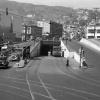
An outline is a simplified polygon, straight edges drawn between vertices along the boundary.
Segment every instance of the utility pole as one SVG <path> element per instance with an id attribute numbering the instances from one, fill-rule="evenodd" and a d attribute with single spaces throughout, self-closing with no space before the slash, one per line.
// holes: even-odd
<path id="1" fill-rule="evenodd" d="M 82 60 L 84 56 L 84 52 L 83 47 L 81 47 L 79 48 L 80 60 L 80 68 L 82 68 Z"/>
<path id="2" fill-rule="evenodd" d="M 97 18 L 97 12 L 99 8 L 94 8 L 94 12 L 95 14 L 94 18 L 95 22 L 94 27 L 94 37 L 95 39 L 96 30 Z"/>
<path id="3" fill-rule="evenodd" d="M 13 16 L 11 16 L 11 23 L 10 28 L 10 32 L 13 33 Z"/>
<path id="4" fill-rule="evenodd" d="M 27 35 L 27 27 L 28 27 L 25 23 L 25 41 L 26 43 Z"/>
<path id="5" fill-rule="evenodd" d="M 0 22 L 2 18 L 2 14 L 0 12 Z"/>

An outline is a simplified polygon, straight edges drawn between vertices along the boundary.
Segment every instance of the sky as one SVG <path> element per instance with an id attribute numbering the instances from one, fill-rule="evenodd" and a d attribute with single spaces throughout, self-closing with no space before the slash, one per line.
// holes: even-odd
<path id="1" fill-rule="evenodd" d="M 12 0 L 10 1 L 15 1 L 27 3 L 30 3 L 42 5 L 56 6 L 63 6 L 67 7 L 80 8 L 93 8 L 100 7 L 100 0 Z"/>

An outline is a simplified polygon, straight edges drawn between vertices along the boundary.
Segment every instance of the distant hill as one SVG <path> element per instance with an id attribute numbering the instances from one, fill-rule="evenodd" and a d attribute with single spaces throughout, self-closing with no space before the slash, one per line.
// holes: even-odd
<path id="1" fill-rule="evenodd" d="M 14 1 L 0 0 L 0 8 L 5 9 L 7 6 L 11 12 L 12 11 L 13 11 L 20 14 L 25 15 L 30 13 L 33 14 L 35 13 L 37 18 L 39 16 L 43 17 L 47 17 L 52 18 L 50 16 L 54 17 L 55 15 L 55 17 L 64 15 L 67 16 L 65 15 L 70 15 L 72 13 L 73 9 L 68 7 L 57 6 L 53 6 L 39 5 L 35 5 L 28 3 L 19 3 Z"/>
<path id="2" fill-rule="evenodd" d="M 4 9 L 8 8 L 9 10 L 10 11 L 11 11 L 17 14 L 20 14 L 24 16 L 28 14 L 32 14 L 34 15 L 35 13 L 35 20 L 40 20 L 44 18 L 48 20 L 52 20 L 50 19 L 56 20 L 60 18 L 62 18 L 62 16 L 70 16 L 71 14 L 74 10 L 72 8 L 66 7 L 55 6 L 51 7 L 51 6 L 40 5 L 36 5 L 28 3 L 20 3 L 13 1 L 4 0 L 0 0 L 0 9 L 6 10 Z M 17 33 L 21 33 L 21 24 L 23 21 L 24 20 L 20 17 L 16 16 L 14 16 L 14 22 L 13 20 L 14 27 L 14 31 Z M 10 13 L 7 17 L 5 13 L 0 13 L 2 14 L 0 20 L 1 18 L 0 23 L 1 26 L 10 27 L 10 15 L 11 17 Z"/>

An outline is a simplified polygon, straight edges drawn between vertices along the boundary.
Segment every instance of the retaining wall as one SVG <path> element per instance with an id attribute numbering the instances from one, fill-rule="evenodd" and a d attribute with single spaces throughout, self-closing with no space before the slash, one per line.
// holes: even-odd
<path id="1" fill-rule="evenodd" d="M 61 42 L 61 48 L 63 52 L 64 50 L 64 57 L 66 58 L 71 57 L 69 58 L 73 58 L 77 61 L 76 62 L 80 63 L 80 57 L 78 53 L 74 51 L 72 52 L 69 51 L 67 47 L 63 42 L 62 40 Z"/>
<path id="2" fill-rule="evenodd" d="M 81 43 L 84 45 L 88 45 L 87 46 L 92 48 L 100 52 L 100 46 L 99 46 L 96 44 L 86 39 L 82 38 L 80 42 Z"/>
<path id="3" fill-rule="evenodd" d="M 40 54 L 40 44 L 41 46 L 40 42 L 36 43 L 35 45 L 31 45 L 30 50 L 31 55 L 29 56 L 34 57 L 41 55 Z"/>

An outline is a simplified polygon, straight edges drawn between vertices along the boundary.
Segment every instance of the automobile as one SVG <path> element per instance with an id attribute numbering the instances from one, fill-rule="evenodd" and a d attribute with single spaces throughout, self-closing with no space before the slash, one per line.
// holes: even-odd
<path id="1" fill-rule="evenodd" d="M 20 59 L 20 55 L 17 53 L 12 53 L 8 58 L 9 61 L 19 61 Z"/>
<path id="2" fill-rule="evenodd" d="M 0 54 L 0 67 L 8 67 L 9 62 L 7 58 L 8 57 L 2 54 Z"/>
<path id="3" fill-rule="evenodd" d="M 20 61 L 14 64 L 14 67 L 17 67 L 21 68 L 25 67 L 25 60 L 21 59 Z"/>

